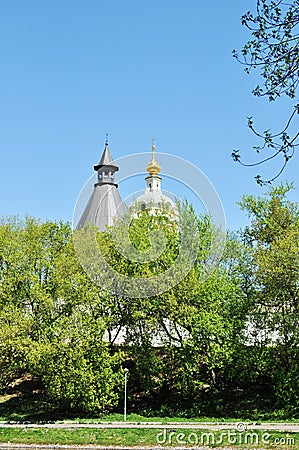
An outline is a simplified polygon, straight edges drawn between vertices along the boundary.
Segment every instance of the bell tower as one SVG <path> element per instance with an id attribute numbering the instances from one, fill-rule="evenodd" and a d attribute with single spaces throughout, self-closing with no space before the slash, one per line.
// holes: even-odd
<path id="1" fill-rule="evenodd" d="M 155 141 L 153 138 L 151 150 L 152 152 L 152 157 L 150 163 L 146 166 L 146 170 L 149 174 L 150 175 L 145 178 L 146 184 L 146 193 L 153 192 L 161 191 L 161 179 L 158 175 L 161 169 L 160 165 L 156 162 L 155 157 Z"/>

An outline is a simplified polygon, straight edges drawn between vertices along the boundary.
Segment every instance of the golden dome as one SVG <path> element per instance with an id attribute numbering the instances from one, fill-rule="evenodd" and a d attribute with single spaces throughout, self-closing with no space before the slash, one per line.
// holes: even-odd
<path id="1" fill-rule="evenodd" d="M 160 165 L 155 161 L 155 157 L 154 155 L 155 149 L 155 145 L 153 140 L 152 149 L 151 147 L 152 153 L 152 158 L 150 162 L 146 167 L 146 171 L 148 171 L 151 176 L 157 176 L 161 169 Z"/>

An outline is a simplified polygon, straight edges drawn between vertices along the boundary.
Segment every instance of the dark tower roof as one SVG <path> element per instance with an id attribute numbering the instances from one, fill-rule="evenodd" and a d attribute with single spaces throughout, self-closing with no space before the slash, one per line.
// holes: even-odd
<path id="1" fill-rule="evenodd" d="M 98 164 L 94 166 L 94 170 L 98 170 L 104 166 L 109 166 L 114 168 L 115 170 L 113 171 L 117 171 L 119 170 L 118 166 L 114 165 L 114 164 L 108 145 L 108 140 L 106 139 L 105 143 L 105 147 L 99 162 Z"/>
<path id="2" fill-rule="evenodd" d="M 95 183 L 93 192 L 76 227 L 78 229 L 83 227 L 88 224 L 97 226 L 100 231 L 104 231 L 107 226 L 113 225 L 114 221 L 121 218 L 125 211 L 125 209 L 117 188 L 119 186 L 115 183 L 114 176 L 115 172 L 120 169 L 114 163 L 108 146 L 108 142 L 106 138 L 105 147 L 99 162 L 94 168 L 98 173 L 98 181 Z"/>

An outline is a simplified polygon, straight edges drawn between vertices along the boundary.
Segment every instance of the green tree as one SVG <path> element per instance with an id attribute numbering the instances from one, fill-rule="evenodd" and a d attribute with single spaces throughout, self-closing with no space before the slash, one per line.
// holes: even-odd
<path id="1" fill-rule="evenodd" d="M 299 257 L 298 253 L 299 235 L 299 209 L 298 204 L 288 201 L 285 196 L 291 187 L 282 185 L 271 189 L 268 198 L 256 198 L 252 196 L 244 196 L 240 206 L 252 217 L 251 227 L 246 228 L 246 238 L 251 243 L 253 256 L 255 292 L 259 300 L 260 311 L 265 320 L 265 324 L 271 333 L 276 335 L 275 340 L 279 342 L 284 346 L 286 351 L 291 347 L 297 346 L 299 342 L 298 307 Z"/>
<path id="2" fill-rule="evenodd" d="M 64 249 L 70 239 L 71 233 L 70 227 L 64 223 L 46 222 L 40 222 L 28 216 L 24 222 L 16 218 L 11 218 L 1 223 L 0 232 L 1 290 L 1 304 L 11 303 L 33 319 L 32 331 L 39 332 L 39 325 L 53 319 L 52 315 L 57 306 L 57 286 L 54 279 L 55 263 L 58 256 Z"/>
<path id="3" fill-rule="evenodd" d="M 104 332 L 107 326 L 105 314 L 105 300 L 98 288 L 85 273 L 79 263 L 73 246 L 71 229 L 68 224 L 52 222 L 42 222 L 28 217 L 24 222 L 16 218 L 4 219 L 0 226 L 0 321 L 1 325 L 0 356 L 0 364 L 2 371 L 2 386 L 4 387 L 23 371 L 29 371 L 40 378 L 49 397 L 56 403 L 90 412 L 95 411 L 102 413 L 117 405 L 122 354 L 112 355 L 104 339 Z"/>
<path id="4" fill-rule="evenodd" d="M 20 309 L 13 305 L 9 304 L 1 307 L 0 314 L 0 390 L 4 389 L 10 383 L 27 369 L 26 358 L 30 348 L 30 337 L 31 321 Z"/>
<path id="5" fill-rule="evenodd" d="M 298 358 L 299 332 L 299 256 L 298 252 L 299 244 L 299 205 L 288 200 L 286 196 L 291 187 L 282 185 L 271 189 L 267 197 L 244 196 L 240 207 L 248 213 L 252 220 L 251 226 L 246 229 L 246 238 L 250 244 L 253 257 L 252 269 L 254 285 L 254 299 L 249 329 L 254 345 L 272 348 L 271 358 L 268 357 L 279 402 L 287 408 L 297 404 L 299 399 Z"/>
<path id="6" fill-rule="evenodd" d="M 222 376 L 225 365 L 230 361 L 236 349 L 244 340 L 244 324 L 246 320 L 246 303 L 239 285 L 236 263 L 233 276 L 230 272 L 230 264 L 225 262 L 233 260 L 233 253 L 236 249 L 229 237 L 232 246 L 227 246 L 222 261 L 219 257 L 217 231 L 212 225 L 207 217 L 196 218 L 190 207 L 185 226 L 192 225 L 189 229 L 189 236 L 193 233 L 198 246 L 196 257 L 188 274 L 173 287 L 159 294 L 147 297 L 135 295 L 131 298 L 124 295 L 118 298 L 110 312 L 116 319 L 113 325 L 120 324 L 126 332 L 125 336 L 130 364 L 130 380 L 141 397 L 152 408 L 163 406 L 165 412 L 177 412 L 183 409 L 190 410 L 193 405 L 198 414 L 203 397 L 211 398 L 222 382 Z M 111 233 L 99 233 L 98 241 L 110 263 L 117 270 L 132 277 L 150 277 L 162 274 L 176 262 L 180 249 L 180 240 L 181 228 L 164 215 L 150 215 L 146 211 L 131 221 L 129 231 L 122 228 L 128 226 L 122 223 Z M 158 249 L 164 248 L 157 258 L 138 260 L 139 251 L 143 257 L 156 249 L 151 238 L 153 230 L 161 232 L 165 239 L 159 241 Z M 130 245 L 136 249 L 137 255 L 135 259 L 128 258 L 118 250 Z M 195 218 L 196 231 L 190 218 L 189 213 Z M 114 235 L 121 244 L 115 245 Z M 127 241 L 128 233 L 130 238 L 129 245 Z"/>
<path id="7" fill-rule="evenodd" d="M 111 355 L 107 344 L 103 339 L 105 328 L 103 323 L 99 320 L 92 320 L 88 310 L 80 307 L 70 317 L 61 317 L 44 340 L 32 343 L 28 357 L 29 363 L 29 370 L 40 378 L 44 384 L 51 399 L 66 411 L 70 409 L 90 413 L 102 414 L 108 412 L 117 405 L 120 387 L 123 380 L 123 373 L 121 368 L 122 356 L 120 352 Z"/>
<path id="8" fill-rule="evenodd" d="M 256 13 L 249 11 L 242 16 L 242 23 L 251 33 L 251 39 L 244 45 L 240 56 L 237 51 L 233 50 L 233 56 L 245 66 L 245 70 L 248 74 L 254 69 L 259 69 L 263 80 L 263 86 L 257 85 L 253 91 L 254 95 L 260 97 L 266 96 L 271 102 L 284 95 L 295 100 L 299 79 L 299 37 L 298 33 L 299 17 L 299 6 L 297 0 L 286 2 L 279 0 L 256 0 Z M 251 164 L 242 163 L 238 149 L 232 153 L 233 159 L 245 166 L 253 166 L 261 164 L 279 156 L 282 156 L 282 166 L 278 173 L 268 180 L 263 180 L 260 175 L 256 175 L 256 181 L 260 184 L 265 184 L 273 181 L 281 174 L 289 160 L 293 155 L 298 144 L 298 132 L 295 125 L 294 131 L 291 130 L 291 124 L 297 120 L 299 109 L 299 104 L 296 103 L 284 127 L 278 133 L 272 133 L 270 129 L 261 134 L 254 128 L 252 117 L 248 118 L 248 126 L 261 141 L 261 145 L 253 147 L 259 153 L 264 153 L 263 150 L 268 150 L 266 155 L 261 161 Z"/>

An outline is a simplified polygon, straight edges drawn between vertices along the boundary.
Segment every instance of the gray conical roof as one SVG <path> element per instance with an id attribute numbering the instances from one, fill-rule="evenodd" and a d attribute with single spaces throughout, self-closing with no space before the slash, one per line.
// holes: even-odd
<path id="1" fill-rule="evenodd" d="M 114 222 L 122 217 L 125 212 L 125 209 L 118 191 L 117 185 L 114 181 L 114 174 L 119 168 L 114 164 L 106 139 L 105 147 L 99 162 L 94 168 L 98 173 L 98 182 L 94 185 L 94 189 L 90 198 L 85 208 L 76 228 L 78 229 L 82 228 L 88 224 L 92 226 L 96 226 L 101 231 L 105 230 L 106 226 L 113 225 Z"/>
<path id="2" fill-rule="evenodd" d="M 105 146 L 105 148 L 102 155 L 100 160 L 99 165 L 109 165 L 114 162 L 113 161 L 113 160 L 108 146 Z"/>
<path id="3" fill-rule="evenodd" d="M 78 223 L 76 228 L 78 229 L 82 228 L 88 224 L 93 226 L 96 225 L 100 232 L 105 230 L 107 226 L 113 225 L 115 221 L 120 219 L 125 214 L 125 209 L 117 188 L 115 185 L 107 184 L 100 185 L 96 184 L 92 194 Z"/>
<path id="4" fill-rule="evenodd" d="M 98 164 L 94 166 L 94 170 L 97 170 L 105 166 L 107 166 L 115 168 L 115 172 L 116 170 L 117 172 L 118 168 L 114 163 L 108 146 L 108 142 L 106 141 L 104 150 Z"/>

